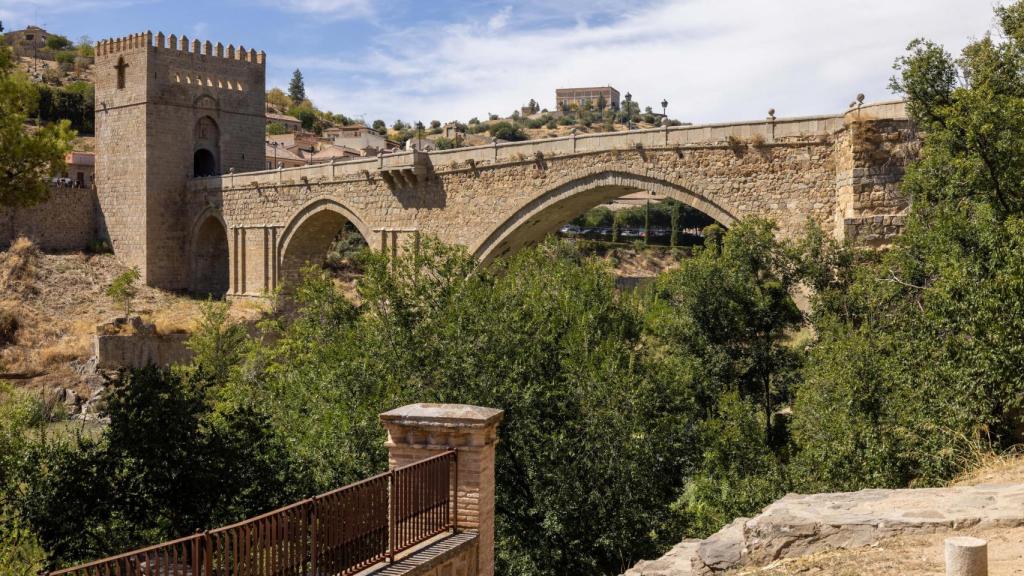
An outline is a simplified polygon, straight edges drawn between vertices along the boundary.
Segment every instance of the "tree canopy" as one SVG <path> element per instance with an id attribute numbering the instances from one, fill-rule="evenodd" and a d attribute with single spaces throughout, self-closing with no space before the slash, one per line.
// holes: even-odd
<path id="1" fill-rule="evenodd" d="M 29 206 L 48 199 L 49 189 L 49 178 L 60 173 L 64 167 L 64 156 L 69 149 L 74 135 L 67 120 L 62 120 L 45 126 L 26 129 L 25 121 L 37 106 L 37 92 L 28 79 L 15 69 L 12 51 L 8 47 L 0 46 L 0 173 L 4 174 L 0 181 L 0 206 Z"/>

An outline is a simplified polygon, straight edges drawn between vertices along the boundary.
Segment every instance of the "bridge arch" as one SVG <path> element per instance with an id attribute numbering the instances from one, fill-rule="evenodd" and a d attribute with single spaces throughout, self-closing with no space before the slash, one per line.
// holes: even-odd
<path id="1" fill-rule="evenodd" d="M 220 213 L 208 207 L 193 223 L 190 239 L 190 290 L 194 293 L 221 297 L 228 293 L 230 286 L 230 251 L 226 224 Z"/>
<path id="2" fill-rule="evenodd" d="M 359 216 L 342 204 L 332 199 L 323 198 L 309 202 L 297 211 L 292 217 L 282 233 L 279 244 L 280 264 L 280 279 L 287 285 L 293 285 L 299 280 L 301 268 L 308 263 L 323 259 L 335 238 L 347 223 L 352 223 L 365 240 L 369 243 L 371 230 Z"/>
<path id="3" fill-rule="evenodd" d="M 539 241 L 579 214 L 596 206 L 627 194 L 641 191 L 672 198 L 699 210 L 724 226 L 729 227 L 738 219 L 735 211 L 684 187 L 664 179 L 622 171 L 608 170 L 598 170 L 593 173 L 562 184 L 532 199 L 485 236 L 474 249 L 474 255 L 484 264 Z"/>

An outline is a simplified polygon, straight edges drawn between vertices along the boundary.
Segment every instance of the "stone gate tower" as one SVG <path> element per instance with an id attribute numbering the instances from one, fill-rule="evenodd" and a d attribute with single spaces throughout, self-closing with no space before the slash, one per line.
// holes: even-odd
<path id="1" fill-rule="evenodd" d="M 265 114 L 265 53 L 222 45 L 148 32 L 99 42 L 96 47 L 96 181 L 101 212 L 100 233 L 109 239 L 119 260 L 139 267 L 146 284 L 172 290 L 189 288 L 191 224 L 206 204 L 219 208 L 220 198 L 190 198 L 186 184 L 191 177 L 260 170 L 264 166 Z"/>

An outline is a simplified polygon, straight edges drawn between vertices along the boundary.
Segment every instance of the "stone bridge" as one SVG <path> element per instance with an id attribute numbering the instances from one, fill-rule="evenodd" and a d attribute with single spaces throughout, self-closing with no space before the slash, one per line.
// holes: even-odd
<path id="1" fill-rule="evenodd" d="M 901 101 L 860 106 L 840 115 L 699 126 L 687 126 L 584 135 L 432 152 L 402 152 L 356 161 L 192 179 L 187 183 L 191 226 L 188 249 L 192 289 L 258 296 L 291 279 L 305 262 L 322 260 L 344 222 L 351 222 L 374 249 L 394 251 L 425 234 L 465 246 L 484 263 L 536 242 L 585 210 L 625 194 L 644 190 L 659 198 L 672 197 L 701 211 L 725 226 L 753 214 L 775 220 L 781 236 L 798 235 L 810 219 L 836 235 L 872 245 L 884 244 L 900 231 L 907 202 L 897 188 L 907 161 L 915 155 L 919 142 Z"/>

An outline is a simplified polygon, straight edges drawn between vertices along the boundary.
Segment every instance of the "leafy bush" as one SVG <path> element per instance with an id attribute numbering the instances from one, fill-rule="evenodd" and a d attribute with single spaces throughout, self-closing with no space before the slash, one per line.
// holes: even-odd
<path id="1" fill-rule="evenodd" d="M 526 140 L 527 136 L 520 127 L 506 121 L 501 121 L 490 125 L 488 129 L 492 137 L 508 141 L 519 141 Z"/>

